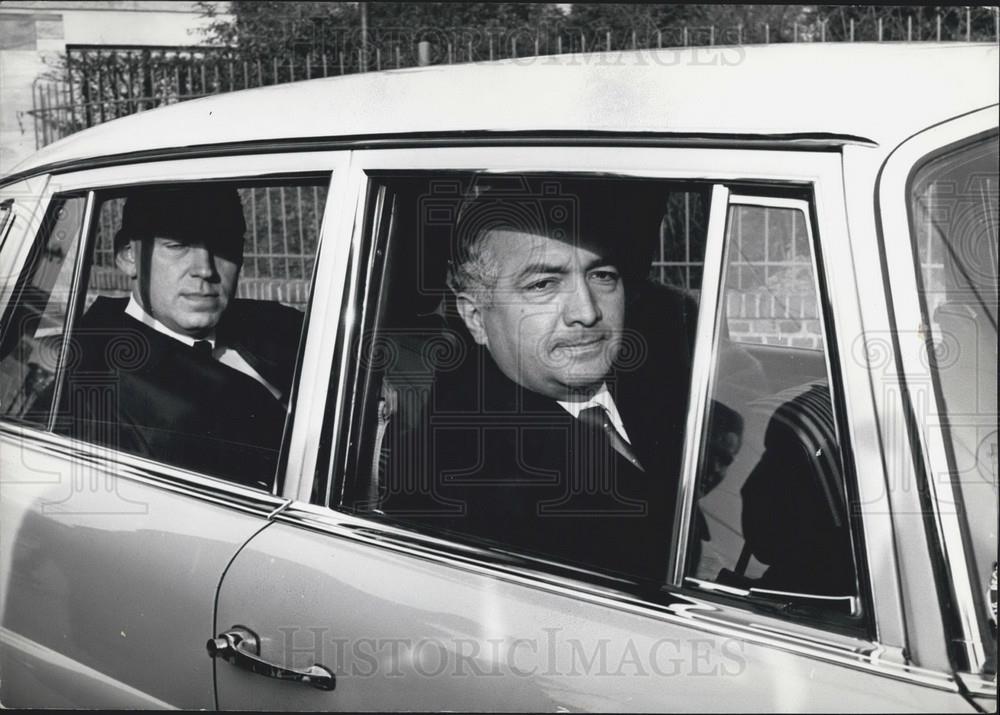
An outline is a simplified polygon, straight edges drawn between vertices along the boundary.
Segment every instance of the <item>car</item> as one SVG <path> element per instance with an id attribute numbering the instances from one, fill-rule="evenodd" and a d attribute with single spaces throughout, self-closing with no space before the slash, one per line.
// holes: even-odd
<path id="1" fill-rule="evenodd" d="M 194 100 L 108 122 L 46 146 L 0 181 L 0 697 L 5 707 L 351 710 L 664 711 L 996 711 L 998 55 L 996 44 L 815 43 L 580 54 L 389 71 L 291 83 Z M 660 501 L 630 500 L 603 471 L 559 496 L 561 474 L 536 454 L 548 448 L 591 469 L 601 461 L 575 449 L 562 411 L 531 417 L 491 412 L 475 387 L 446 393 L 463 407 L 438 411 L 443 384 L 483 351 L 467 334 L 445 277 L 469 196 L 494 198 L 497 208 L 528 205 L 541 231 L 571 234 L 600 226 L 620 265 L 586 273 L 602 286 L 625 281 L 625 319 L 612 392 L 633 390 L 669 417 L 624 423 L 634 442 L 647 433 L 677 451 L 641 478 L 670 488 Z M 246 226 L 238 297 L 286 307 L 252 326 L 294 357 L 273 460 L 251 456 L 258 443 L 230 442 L 226 465 L 200 460 L 225 438 L 183 422 L 210 413 L 228 425 L 246 417 L 225 399 L 170 418 L 158 435 L 183 447 L 161 453 L 80 406 L 112 411 L 125 402 L 126 376 L 143 371 L 156 352 L 144 334 L 93 326 L 97 305 L 124 305 L 135 278 L 119 270 L 117 238 L 135 192 L 213 189 L 239 195 Z M 87 371 L 87 330 L 98 334 L 117 371 Z M 187 389 L 178 379 L 145 400 L 156 413 Z M 527 493 L 546 495 L 503 517 L 490 510 Z M 621 512 L 573 507 L 574 499 L 610 497 Z M 654 558 L 650 573 L 618 568 L 633 554 Z M 428 512 L 393 506 L 398 494 L 429 502 Z M 547 278 L 530 283 L 536 296 L 552 288 Z M 660 391 L 666 377 L 684 394 Z"/>

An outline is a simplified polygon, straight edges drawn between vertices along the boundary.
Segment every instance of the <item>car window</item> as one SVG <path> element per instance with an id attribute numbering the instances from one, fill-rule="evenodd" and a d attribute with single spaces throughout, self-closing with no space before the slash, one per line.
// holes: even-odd
<path id="1" fill-rule="evenodd" d="M 76 303 L 71 303 L 68 279 L 44 277 L 61 303 L 45 310 L 54 316 L 32 334 L 35 341 L 59 332 L 69 305 L 75 313 L 63 377 L 58 390 L 48 370 L 48 385 L 36 390 L 35 412 L 42 422 L 53 412 L 55 432 L 111 449 L 262 489 L 272 489 L 292 394 L 293 379 L 329 180 L 329 174 L 266 180 L 181 182 L 107 189 L 95 192 L 87 255 Z M 23 291 L 18 310 L 30 307 Z"/>
<path id="2" fill-rule="evenodd" d="M 858 585 L 851 537 L 845 467 L 839 439 L 825 342 L 814 256 L 809 238 L 808 205 L 805 201 L 733 196 L 727 222 L 724 265 L 707 412 L 701 442 L 695 507 L 688 536 L 686 583 L 763 603 L 772 603 L 793 612 L 858 614 Z"/>
<path id="3" fill-rule="evenodd" d="M 57 367 L 63 352 L 72 285 L 83 225 L 87 196 L 60 196 L 52 200 L 43 220 L 31 253 L 15 284 L 13 296 L 0 324 L 0 418 L 46 426 L 50 417 L 44 397 L 53 390 Z"/>
<path id="4" fill-rule="evenodd" d="M 357 345 L 361 370 L 355 423 L 359 433 L 347 472 L 355 477 L 339 506 L 415 528 L 572 567 L 663 583 L 675 500 L 705 240 L 708 185 L 670 181 L 551 175 L 505 176 L 440 174 L 377 178 L 368 223 L 372 241 L 372 290 L 365 308 L 365 326 Z M 575 415 L 598 407 L 596 424 Z"/>
<path id="5" fill-rule="evenodd" d="M 927 352 L 941 413 L 925 415 L 924 420 L 943 425 L 949 461 L 946 474 L 933 475 L 936 479 L 953 481 L 959 487 L 960 509 L 965 514 L 975 594 L 980 597 L 981 621 L 996 624 L 997 503 L 997 405 L 998 199 L 998 139 L 994 136 L 949 147 L 921 163 L 911 176 L 908 193 L 911 236 L 920 271 L 920 291 L 925 329 L 932 346 Z M 994 663 L 996 637 L 983 639 L 992 645 Z"/>

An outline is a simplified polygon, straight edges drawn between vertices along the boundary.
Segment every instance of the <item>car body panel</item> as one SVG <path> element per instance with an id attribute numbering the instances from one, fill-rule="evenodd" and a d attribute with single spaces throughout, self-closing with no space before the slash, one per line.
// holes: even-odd
<path id="1" fill-rule="evenodd" d="M 190 490 L 166 489 L 152 481 L 123 478 L 122 471 L 142 474 L 141 461 L 63 439 L 38 437 L 33 430 L 9 431 L 0 434 L 0 462 L 3 515 L 0 557 L 4 566 L 0 606 L 3 616 L 2 646 L 3 704 L 8 707 L 158 707 L 165 703 L 186 709 L 214 707 L 213 663 L 204 655 L 204 642 L 210 633 L 218 578 L 240 546 L 266 523 L 265 518 L 280 500 L 241 490 L 252 501 L 242 510 L 222 507 Z M 220 492 L 233 486 L 218 484 Z"/>
<path id="2" fill-rule="evenodd" d="M 682 602 L 656 615 L 649 609 L 616 608 L 578 597 L 569 586 L 560 593 L 486 572 L 424 560 L 394 550 L 375 528 L 354 540 L 281 522 L 265 529 L 242 550 L 222 581 L 217 619 L 220 631 L 241 623 L 260 636 L 262 658 L 290 667 L 305 668 L 318 662 L 338 674 L 336 690 L 324 693 L 305 684 L 262 678 L 221 662 L 217 670 L 220 709 L 382 710 L 621 711 L 835 711 L 845 707 L 844 694 L 850 691 L 852 707 L 874 711 L 930 710 L 968 712 L 973 710 L 945 678 L 935 679 L 936 687 L 897 680 L 856 665 L 838 664 L 767 645 L 769 620 L 761 617 L 755 625 L 762 643 L 711 623 L 711 605 Z M 685 611 L 704 613 L 702 620 Z"/>

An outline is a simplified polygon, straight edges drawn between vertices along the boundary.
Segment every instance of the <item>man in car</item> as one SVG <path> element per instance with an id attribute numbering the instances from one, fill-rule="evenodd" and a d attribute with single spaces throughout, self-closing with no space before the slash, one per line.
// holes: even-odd
<path id="1" fill-rule="evenodd" d="M 661 580 L 665 573 L 678 472 L 686 390 L 686 334 L 674 332 L 675 347 L 658 358 L 649 351 L 662 343 L 635 332 L 627 320 L 628 284 L 639 281 L 625 269 L 624 252 L 637 249 L 637 219 L 593 187 L 575 186 L 568 191 L 575 198 L 569 211 L 559 212 L 531 197 L 494 197 L 488 192 L 466 201 L 460 210 L 448 280 L 457 314 L 471 339 L 465 359 L 455 368 L 438 370 L 422 425 L 392 439 L 383 511 L 398 517 L 510 544 L 576 564 Z M 658 316 L 666 331 L 682 324 L 680 301 L 665 301 Z M 550 212 L 567 219 L 552 221 Z"/>
<path id="2" fill-rule="evenodd" d="M 69 419 L 61 424 L 74 436 L 172 464 L 266 488 L 271 484 L 277 460 L 301 323 L 300 312 L 273 302 L 235 300 L 246 226 L 239 196 L 236 189 L 215 183 L 175 188 L 138 189 L 126 197 L 122 225 L 114 240 L 115 262 L 132 283 L 129 299 L 98 298 L 82 318 L 73 338 L 81 359 L 71 371 L 64 390 L 61 414 Z"/>

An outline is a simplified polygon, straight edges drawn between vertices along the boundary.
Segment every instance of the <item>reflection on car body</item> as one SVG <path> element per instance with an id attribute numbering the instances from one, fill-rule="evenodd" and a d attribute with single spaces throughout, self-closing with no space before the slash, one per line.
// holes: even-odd
<path id="1" fill-rule="evenodd" d="M 742 61 L 708 66 L 690 50 L 623 54 L 611 67 L 564 56 L 530 68 L 507 62 L 321 80 L 194 101 L 97 127 L 46 148 L 0 184 L 0 701 L 9 706 L 325 709 L 984 710 L 996 709 L 996 389 L 998 82 L 995 46 L 720 47 Z M 911 95 L 902 79 L 915 75 L 933 101 Z M 442 112 L 439 97 L 461 97 L 461 111 Z"/>

